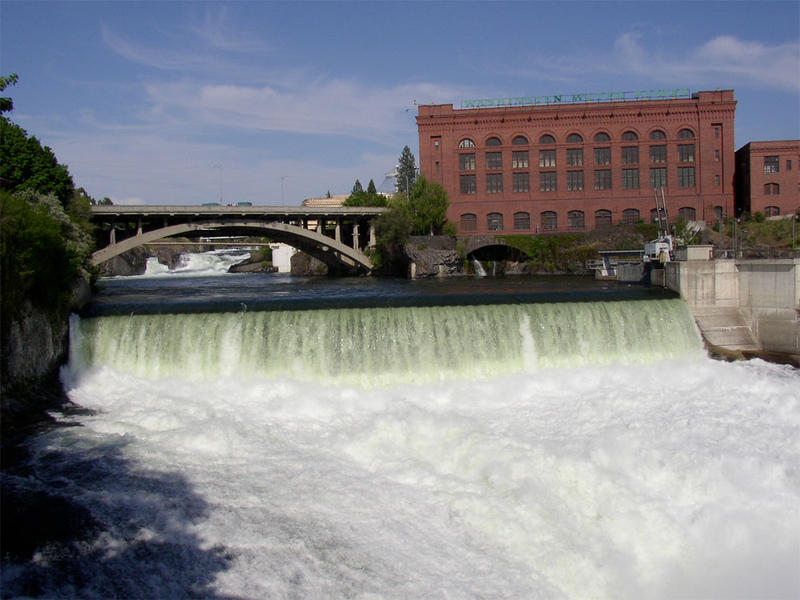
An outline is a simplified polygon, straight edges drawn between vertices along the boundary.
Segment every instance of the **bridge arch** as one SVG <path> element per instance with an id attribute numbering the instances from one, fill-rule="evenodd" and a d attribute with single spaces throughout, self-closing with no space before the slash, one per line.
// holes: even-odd
<path id="1" fill-rule="evenodd" d="M 226 220 L 222 221 L 213 220 L 186 222 L 167 226 L 145 232 L 140 231 L 135 235 L 96 251 L 92 256 L 92 263 L 98 265 L 116 256 L 132 249 L 161 239 L 198 231 L 210 231 L 239 234 L 250 233 L 266 234 L 273 240 L 289 244 L 326 264 L 332 272 L 340 273 L 359 274 L 369 273 L 372 269 L 372 262 L 366 254 L 339 241 L 316 231 L 286 223 L 244 219 L 237 221 Z"/>

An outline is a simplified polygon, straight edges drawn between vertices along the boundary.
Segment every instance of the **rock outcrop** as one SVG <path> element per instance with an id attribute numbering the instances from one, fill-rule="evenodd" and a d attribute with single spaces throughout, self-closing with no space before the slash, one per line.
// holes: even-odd
<path id="1" fill-rule="evenodd" d="M 464 266 L 464 258 L 457 248 L 455 239 L 447 236 L 415 236 L 410 239 L 403 249 L 409 264 L 409 271 L 408 276 L 413 279 L 420 278 L 461 276 L 465 275 Z"/>

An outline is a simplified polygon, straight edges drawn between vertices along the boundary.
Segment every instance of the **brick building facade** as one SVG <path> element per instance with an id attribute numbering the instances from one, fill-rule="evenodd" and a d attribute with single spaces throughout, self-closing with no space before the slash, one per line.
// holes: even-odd
<path id="1" fill-rule="evenodd" d="M 650 221 L 655 208 L 653 190 L 664 187 L 670 220 L 713 220 L 723 213 L 734 214 L 734 119 L 736 103 L 732 90 L 696 93 L 686 98 L 563 103 L 541 105 L 454 109 L 452 104 L 419 106 L 417 117 L 421 174 L 446 188 L 449 200 L 448 219 L 457 225 L 459 234 L 528 233 L 593 229 L 622 222 Z"/>
<path id="2" fill-rule="evenodd" d="M 760 212 L 766 216 L 773 216 L 791 214 L 800 211 L 800 148 L 800 139 L 786 141 L 763 141 L 751 142 L 736 151 L 736 210 L 753 213 Z"/>

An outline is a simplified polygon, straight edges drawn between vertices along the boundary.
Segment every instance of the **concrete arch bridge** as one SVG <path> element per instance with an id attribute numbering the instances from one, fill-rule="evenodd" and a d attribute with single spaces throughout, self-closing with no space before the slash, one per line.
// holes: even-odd
<path id="1" fill-rule="evenodd" d="M 333 274 L 366 274 L 372 270 L 372 263 L 365 251 L 375 245 L 374 218 L 387 209 L 374 207 L 321 207 L 317 208 L 276 206 L 159 206 L 155 205 L 113 206 L 93 206 L 91 218 L 103 240 L 98 239 L 98 246 L 105 245 L 92 254 L 92 262 L 97 265 L 136 247 L 174 236 L 197 237 L 211 233 L 222 236 L 263 236 L 275 241 L 286 243 L 325 263 Z"/>

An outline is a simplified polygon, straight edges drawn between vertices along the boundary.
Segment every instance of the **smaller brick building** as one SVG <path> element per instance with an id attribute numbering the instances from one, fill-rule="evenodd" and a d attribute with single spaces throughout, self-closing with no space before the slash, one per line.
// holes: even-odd
<path id="1" fill-rule="evenodd" d="M 746 212 L 754 213 L 760 212 L 766 216 L 774 216 L 794 213 L 800 209 L 800 140 L 789 140 L 785 141 L 752 141 L 736 151 L 735 198 L 737 213 Z"/>

